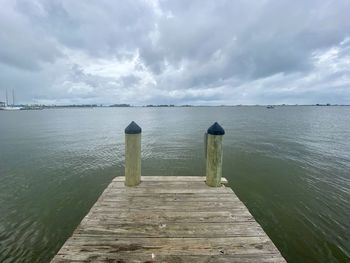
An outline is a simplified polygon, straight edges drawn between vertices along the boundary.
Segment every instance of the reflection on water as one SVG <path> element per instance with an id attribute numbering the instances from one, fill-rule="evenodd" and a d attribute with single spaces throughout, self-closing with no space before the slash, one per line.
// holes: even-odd
<path id="1" fill-rule="evenodd" d="M 142 175 L 204 175 L 203 133 L 214 121 L 218 121 L 226 130 L 224 141 L 224 176 L 229 179 L 230 185 L 256 218 L 289 262 L 349 262 L 350 256 L 350 107 L 278 107 L 272 110 L 261 107 L 228 107 L 202 108 L 123 108 L 48 110 L 38 111 L 0 112 L 0 262 L 47 262 L 57 251 L 114 176 L 123 174 L 124 128 L 134 119 L 142 128 Z"/>

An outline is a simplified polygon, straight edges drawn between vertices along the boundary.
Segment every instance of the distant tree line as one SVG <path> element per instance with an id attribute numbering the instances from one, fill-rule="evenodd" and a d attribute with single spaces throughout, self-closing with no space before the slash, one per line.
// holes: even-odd
<path id="1" fill-rule="evenodd" d="M 114 104 L 112 105 L 108 106 L 110 107 L 129 107 L 132 105 L 128 104 Z"/>

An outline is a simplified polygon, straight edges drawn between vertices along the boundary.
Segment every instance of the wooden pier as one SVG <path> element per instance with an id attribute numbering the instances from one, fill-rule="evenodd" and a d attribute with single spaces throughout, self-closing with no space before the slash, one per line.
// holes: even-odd
<path id="1" fill-rule="evenodd" d="M 286 262 L 272 242 L 252 216 L 247 209 L 230 188 L 225 186 L 227 180 L 222 177 L 222 159 L 223 153 L 222 142 L 225 131 L 218 123 L 214 123 L 208 130 L 205 138 L 206 172 L 206 177 L 180 176 L 147 176 L 141 177 L 141 129 L 134 121 L 125 130 L 125 177 L 116 177 L 104 192 L 54 258 L 51 263 L 85 262 L 110 263 L 149 263 L 153 262 L 172 263 L 198 262 L 203 263 L 218 263 L 235 262 L 239 263 L 258 262 L 272 263 L 281 262 Z"/>
<path id="2" fill-rule="evenodd" d="M 252 216 L 244 205 L 229 187 L 210 187 L 205 184 L 205 177 L 182 177 L 170 176 L 154 177 L 142 177 L 142 183 L 135 187 L 124 187 L 124 177 L 116 177 L 104 192 L 78 227 L 53 259 L 51 263 L 82 262 L 134 263 L 145 262 L 210 262 L 214 263 L 235 262 L 286 262 L 272 242 Z M 222 179 L 222 183 L 226 183 L 226 179 Z"/>

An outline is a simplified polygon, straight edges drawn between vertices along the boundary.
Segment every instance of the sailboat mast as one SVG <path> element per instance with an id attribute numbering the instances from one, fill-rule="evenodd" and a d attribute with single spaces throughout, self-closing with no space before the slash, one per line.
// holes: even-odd
<path id="1" fill-rule="evenodd" d="M 7 87 L 6 90 L 6 105 L 5 105 L 7 108 L 8 104 L 8 96 Z"/>
<path id="2" fill-rule="evenodd" d="M 12 103 L 13 107 L 15 104 L 15 100 L 14 89 L 12 89 L 13 105 Z"/>

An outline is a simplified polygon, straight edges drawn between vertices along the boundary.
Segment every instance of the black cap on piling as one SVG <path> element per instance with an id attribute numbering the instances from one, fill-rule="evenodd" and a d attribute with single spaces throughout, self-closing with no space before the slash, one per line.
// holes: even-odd
<path id="1" fill-rule="evenodd" d="M 211 135 L 224 135 L 225 133 L 224 129 L 216 122 L 212 125 L 212 126 L 208 128 L 207 133 Z"/>
<path id="2" fill-rule="evenodd" d="M 142 130 L 140 126 L 138 126 L 133 120 L 125 129 L 125 134 L 137 134 L 141 133 Z"/>

